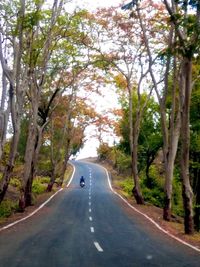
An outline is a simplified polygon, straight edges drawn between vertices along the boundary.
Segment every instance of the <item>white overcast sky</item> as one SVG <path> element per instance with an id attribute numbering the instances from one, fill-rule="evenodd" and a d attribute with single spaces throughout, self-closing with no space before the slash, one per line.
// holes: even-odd
<path id="1" fill-rule="evenodd" d="M 126 3 L 130 1 L 130 0 L 99 0 L 73 0 L 74 5 L 79 7 L 80 8 L 88 9 L 89 10 L 93 10 L 97 8 L 105 8 L 113 6 L 118 6 L 123 3 L 125 2 Z"/>
<path id="2" fill-rule="evenodd" d="M 123 5 L 123 3 L 127 3 L 131 0 L 122 1 L 124 0 L 76 0 L 72 1 L 74 5 L 80 8 L 89 9 L 87 10 L 92 11 L 98 8 L 108 8 L 114 6 L 118 7 L 119 5 Z M 77 158 L 77 159 L 81 159 L 89 157 L 95 157 L 97 154 L 96 149 L 98 148 L 99 144 L 97 139 L 93 137 L 90 137 L 93 135 L 94 131 L 94 127 L 93 126 L 86 128 L 86 138 L 87 140 L 83 148 L 80 152 Z M 113 96 L 115 95 L 113 94 L 109 96 L 111 97 L 105 96 L 104 98 L 100 97 L 99 98 L 96 104 L 97 105 L 97 109 L 101 109 L 101 108 L 105 110 L 105 107 L 109 109 L 109 108 L 113 108 L 113 106 L 117 105 L 117 96 Z M 113 136 L 106 135 L 104 141 L 109 143 L 110 145 L 113 144 L 114 138 L 113 140 Z"/>

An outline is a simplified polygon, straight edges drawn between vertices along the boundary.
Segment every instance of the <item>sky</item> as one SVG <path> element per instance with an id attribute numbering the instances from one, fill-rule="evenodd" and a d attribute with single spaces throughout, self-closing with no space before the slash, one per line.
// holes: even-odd
<path id="1" fill-rule="evenodd" d="M 94 10 L 99 7 L 100 8 L 115 6 L 117 6 L 122 3 L 125 2 L 129 2 L 129 0 L 125 1 L 121 0 L 73 0 L 72 2 L 80 8 L 84 8 L 90 10 Z"/>
<path id="2" fill-rule="evenodd" d="M 77 156 L 77 159 L 81 159 L 91 157 L 96 157 L 97 155 L 97 149 L 99 145 L 99 143 L 98 139 L 94 136 L 96 132 L 95 133 L 95 128 L 92 124 L 91 126 L 87 127 L 85 132 L 86 140 L 86 141 L 83 148 Z M 108 116 L 108 111 L 111 109 L 119 107 L 117 95 L 115 94 L 114 90 L 110 90 L 110 88 L 106 88 L 106 93 L 102 96 L 98 96 L 98 98 L 96 98 L 95 105 L 95 109 L 100 113 L 107 114 Z M 103 141 L 109 144 L 109 145 L 113 145 L 115 139 L 117 141 L 117 137 L 112 133 L 112 129 L 111 128 L 110 133 L 104 133 L 103 136 Z"/>
<path id="3" fill-rule="evenodd" d="M 96 157 L 97 155 L 97 151 L 96 151 L 99 145 L 99 143 L 97 139 L 91 136 L 94 134 L 94 128 L 93 126 L 89 126 L 86 130 L 85 135 L 86 133 L 86 140 L 87 140 L 84 145 L 83 150 L 82 148 L 77 156 L 77 159 L 82 159 L 90 157 Z M 113 6 L 119 6 L 120 4 L 129 2 L 130 1 L 116 0 L 74 0 L 73 2 L 80 8 L 84 8 L 90 10 L 94 10 L 97 8 L 107 8 Z M 97 103 L 96 101 L 96 106 L 98 110 L 105 110 L 105 108 L 109 109 L 114 107 L 117 106 L 117 96 L 113 93 L 109 95 L 107 95 L 104 97 L 98 98 Z M 112 145 L 114 141 L 114 137 L 111 135 L 106 134 L 103 140 L 111 145 Z"/>

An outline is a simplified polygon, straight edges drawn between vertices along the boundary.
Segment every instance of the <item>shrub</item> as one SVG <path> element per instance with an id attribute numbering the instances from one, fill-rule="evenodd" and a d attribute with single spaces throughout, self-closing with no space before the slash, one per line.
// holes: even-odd
<path id="1" fill-rule="evenodd" d="M 50 178 L 48 177 L 36 177 L 33 182 L 32 187 L 32 192 L 36 194 L 40 194 L 45 192 L 47 187 L 48 182 L 49 184 Z"/>
<path id="2" fill-rule="evenodd" d="M 42 177 L 37 177 L 38 181 L 40 181 L 41 184 L 48 184 L 50 181 L 50 177 L 46 176 L 40 176 Z"/>
<path id="3" fill-rule="evenodd" d="M 45 170 L 46 173 L 50 172 L 51 168 L 51 161 L 49 160 L 40 160 L 38 163 L 38 172 L 44 172 Z"/>
<path id="4" fill-rule="evenodd" d="M 163 207 L 164 203 L 164 191 L 157 187 L 155 187 L 152 189 L 146 188 L 148 187 L 143 187 L 142 189 L 142 193 L 145 201 L 154 205 L 158 207 Z"/>
<path id="5" fill-rule="evenodd" d="M 11 185 L 14 187 L 19 188 L 17 189 L 21 188 L 21 183 L 20 179 L 15 177 L 16 178 L 11 178 L 10 182 L 10 186 Z"/>
<path id="6" fill-rule="evenodd" d="M 124 180 L 120 182 L 119 183 L 119 184 L 126 193 L 130 196 L 132 196 L 133 182 L 133 180 L 129 177 Z"/>
<path id="7" fill-rule="evenodd" d="M 116 165 L 118 170 L 118 172 L 123 172 L 125 173 L 130 172 L 131 166 L 131 157 L 124 154 L 123 152 L 117 151 Z"/>
<path id="8" fill-rule="evenodd" d="M 14 211 L 18 209 L 18 203 L 16 202 L 14 202 L 10 200 L 4 200 L 0 205 L 0 217 L 9 217 L 13 212 Z"/>

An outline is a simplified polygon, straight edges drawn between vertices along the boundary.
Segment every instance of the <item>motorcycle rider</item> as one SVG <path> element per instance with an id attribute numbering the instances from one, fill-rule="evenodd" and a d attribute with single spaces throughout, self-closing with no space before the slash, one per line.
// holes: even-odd
<path id="1" fill-rule="evenodd" d="M 80 186 L 82 182 L 83 183 L 85 184 L 85 180 L 83 176 L 81 176 L 80 181 Z"/>

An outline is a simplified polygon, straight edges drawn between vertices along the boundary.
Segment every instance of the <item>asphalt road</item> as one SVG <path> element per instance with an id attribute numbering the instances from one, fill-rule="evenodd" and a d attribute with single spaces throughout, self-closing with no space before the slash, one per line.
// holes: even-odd
<path id="1" fill-rule="evenodd" d="M 143 217 L 139 215 L 126 206 L 109 188 L 105 170 L 99 166 L 91 163 L 76 161 L 74 163 L 76 167 L 74 178 L 70 186 L 55 196 L 48 204 L 32 217 L 6 230 L 0 232 L 0 267 L 75 267 L 138 267 L 149 266 L 200 267 L 200 253 L 197 252 L 181 244 L 159 231 L 149 222 Z M 82 174 L 86 179 L 86 187 L 80 188 L 79 183 L 79 179 Z"/>

